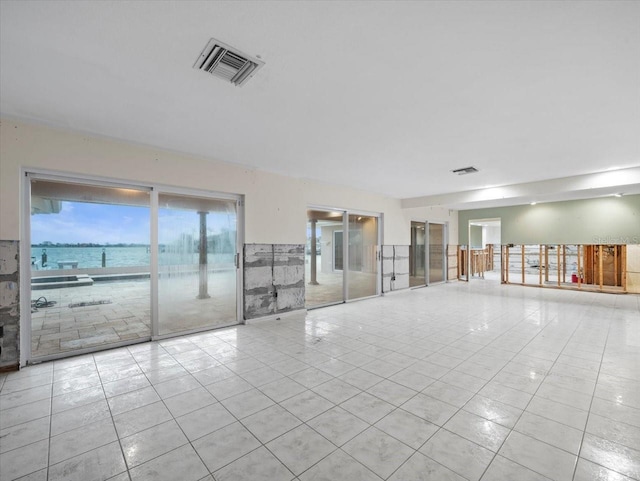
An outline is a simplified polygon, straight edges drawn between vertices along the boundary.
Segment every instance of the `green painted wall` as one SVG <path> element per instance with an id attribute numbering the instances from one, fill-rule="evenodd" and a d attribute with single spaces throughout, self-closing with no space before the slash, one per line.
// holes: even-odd
<path id="1" fill-rule="evenodd" d="M 529 205 L 459 211 L 459 244 L 468 245 L 468 221 L 478 219 L 501 218 L 501 236 L 502 244 L 640 244 L 640 195 L 630 195 L 619 198 L 611 197 L 603 198 L 538 204 L 534 206 Z"/>
<path id="2" fill-rule="evenodd" d="M 471 240 L 470 244 L 472 248 L 483 248 L 482 237 L 482 226 L 471 225 L 470 228 L 470 232 Z"/>

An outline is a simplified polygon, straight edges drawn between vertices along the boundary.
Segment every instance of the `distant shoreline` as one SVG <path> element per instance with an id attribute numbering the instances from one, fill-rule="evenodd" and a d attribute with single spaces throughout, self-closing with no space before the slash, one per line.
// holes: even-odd
<path id="1" fill-rule="evenodd" d="M 120 247 L 150 247 L 150 244 L 126 244 L 122 243 L 114 244 L 105 244 L 83 243 L 47 243 L 43 244 L 32 244 L 31 247 L 34 248 L 71 248 L 75 247 L 84 248 L 90 248 L 95 247 L 99 248 Z"/>

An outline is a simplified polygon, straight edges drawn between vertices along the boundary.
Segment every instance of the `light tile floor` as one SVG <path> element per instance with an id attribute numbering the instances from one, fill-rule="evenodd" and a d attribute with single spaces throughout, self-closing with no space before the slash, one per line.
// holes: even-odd
<path id="1" fill-rule="evenodd" d="M 0 377 L 0 480 L 178 480 L 182 481 L 265 480 L 398 480 L 568 481 L 640 479 L 640 296 L 570 292 L 511 286 L 480 280 L 431 287 L 309 312 L 306 316 L 263 322 L 40 364 Z"/>

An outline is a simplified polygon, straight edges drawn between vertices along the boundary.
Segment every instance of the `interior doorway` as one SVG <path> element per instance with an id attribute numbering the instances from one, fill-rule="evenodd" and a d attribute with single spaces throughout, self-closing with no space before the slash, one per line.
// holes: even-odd
<path id="1" fill-rule="evenodd" d="M 465 250 L 465 257 L 464 262 L 465 274 L 468 274 L 467 279 L 479 279 L 500 280 L 501 266 L 501 218 L 490 218 L 488 219 L 477 219 L 469 220 L 468 231 L 468 236 L 469 242 Z"/>

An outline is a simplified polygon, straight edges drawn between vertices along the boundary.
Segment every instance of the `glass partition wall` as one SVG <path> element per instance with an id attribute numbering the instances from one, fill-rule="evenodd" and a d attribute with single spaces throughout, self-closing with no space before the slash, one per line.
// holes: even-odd
<path id="1" fill-rule="evenodd" d="M 311 209 L 307 210 L 307 235 L 305 268 L 306 288 L 306 307 L 311 308 L 340 303 L 350 300 L 377 295 L 380 291 L 378 275 L 379 271 L 379 217 L 374 215 L 357 214 L 338 210 Z"/>
<path id="2" fill-rule="evenodd" d="M 41 361 L 158 338 L 239 323 L 238 218 L 239 196 L 192 195 L 147 187 L 126 186 L 115 183 L 70 179 L 38 174 L 27 174 L 25 184 L 25 218 L 24 242 L 29 248 L 31 263 L 23 271 L 24 311 L 30 311 L 28 333 L 21 343 L 24 361 Z"/>

